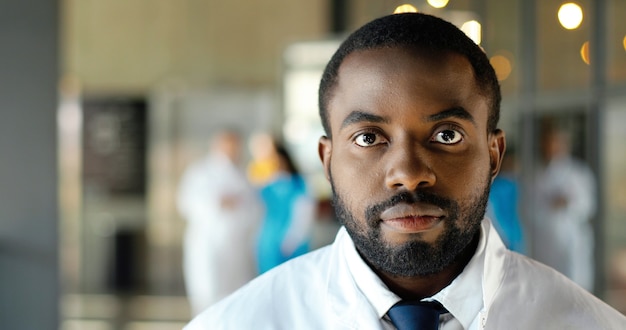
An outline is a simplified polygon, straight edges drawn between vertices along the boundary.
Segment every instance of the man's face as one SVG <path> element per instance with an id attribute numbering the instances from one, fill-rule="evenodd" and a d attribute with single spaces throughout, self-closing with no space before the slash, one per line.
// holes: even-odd
<path id="1" fill-rule="evenodd" d="M 403 48 L 388 48 L 355 52 L 346 57 L 339 70 L 339 78 L 328 104 L 328 110 L 332 139 L 322 138 L 318 149 L 333 190 L 336 213 L 352 237 L 358 250 L 365 260 L 377 270 L 400 276 L 415 276 L 437 273 L 451 263 L 476 236 L 485 210 L 491 179 L 497 174 L 504 149 L 504 134 L 500 131 L 487 134 L 488 99 L 476 84 L 471 65 L 463 56 L 452 53 L 440 53 L 433 55 L 421 55 Z"/>

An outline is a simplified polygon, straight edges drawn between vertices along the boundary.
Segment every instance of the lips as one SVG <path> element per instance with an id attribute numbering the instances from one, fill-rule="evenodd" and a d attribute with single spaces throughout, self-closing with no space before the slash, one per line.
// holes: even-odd
<path id="1" fill-rule="evenodd" d="M 431 204 L 417 203 L 412 204 L 400 203 L 386 209 L 381 213 L 380 218 L 382 220 L 382 224 L 395 231 L 410 233 L 416 233 L 430 230 L 438 225 L 442 221 L 445 216 L 445 212 L 440 208 Z"/>

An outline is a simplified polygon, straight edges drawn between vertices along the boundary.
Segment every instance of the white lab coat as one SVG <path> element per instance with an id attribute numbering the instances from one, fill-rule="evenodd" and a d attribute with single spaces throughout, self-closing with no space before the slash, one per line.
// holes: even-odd
<path id="1" fill-rule="evenodd" d="M 184 174 L 179 188 L 178 205 L 180 213 L 188 221 L 184 241 L 184 251 L 183 266 L 186 288 L 194 316 L 209 306 L 242 286 L 253 278 L 256 274 L 253 252 L 254 237 L 262 215 L 260 203 L 255 191 L 248 183 L 243 173 L 225 156 L 217 154 L 209 156 L 190 166 Z M 220 201 L 225 196 L 236 196 L 236 207 L 223 208 Z"/>
<path id="2" fill-rule="evenodd" d="M 588 290 L 592 292 L 594 279 L 593 246 L 594 248 L 593 231 L 590 221 L 596 210 L 595 195 L 595 181 L 591 170 L 584 164 L 570 157 L 564 157 L 552 161 L 538 175 L 534 192 L 535 202 L 535 215 L 533 219 L 533 258 L 554 268 Z M 555 196 L 564 196 L 568 201 L 567 206 L 560 208 L 556 208 L 551 204 Z"/>
<path id="3" fill-rule="evenodd" d="M 383 329 L 383 324 L 372 306 L 357 286 L 348 268 L 346 260 L 346 249 L 355 249 L 346 230 L 341 228 L 333 244 L 292 260 L 262 275 L 237 292 L 201 314 L 189 323 L 184 330 L 220 329 Z M 626 329 L 626 317 L 581 288 L 559 273 L 526 257 L 506 249 L 489 220 L 483 220 L 482 233 L 486 238 L 482 283 L 467 283 L 466 285 L 482 286 L 483 308 L 469 329 Z"/>

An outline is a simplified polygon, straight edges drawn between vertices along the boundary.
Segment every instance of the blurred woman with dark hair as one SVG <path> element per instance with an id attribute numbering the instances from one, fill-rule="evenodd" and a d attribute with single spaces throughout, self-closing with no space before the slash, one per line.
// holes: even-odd
<path id="1" fill-rule="evenodd" d="M 315 215 L 315 202 L 308 190 L 307 184 L 302 176 L 298 171 L 286 147 L 274 139 L 274 150 L 278 168 L 274 175 L 260 191 L 261 197 L 265 205 L 265 215 L 258 238 L 257 255 L 259 273 L 263 273 L 287 260 L 305 253 L 309 251 L 311 228 Z"/>

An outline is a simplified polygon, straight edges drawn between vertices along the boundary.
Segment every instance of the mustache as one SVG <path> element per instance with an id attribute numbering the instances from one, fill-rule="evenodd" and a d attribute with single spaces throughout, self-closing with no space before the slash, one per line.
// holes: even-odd
<path id="1" fill-rule="evenodd" d="M 444 210 L 451 210 L 453 215 L 458 209 L 458 204 L 452 200 L 439 196 L 435 194 L 423 191 L 416 191 L 414 192 L 404 191 L 393 196 L 387 200 L 369 207 L 365 211 L 365 218 L 370 223 L 375 223 L 380 219 L 380 215 L 384 210 L 401 203 L 410 204 L 408 205 L 420 203 L 428 204 L 436 206 Z"/>

